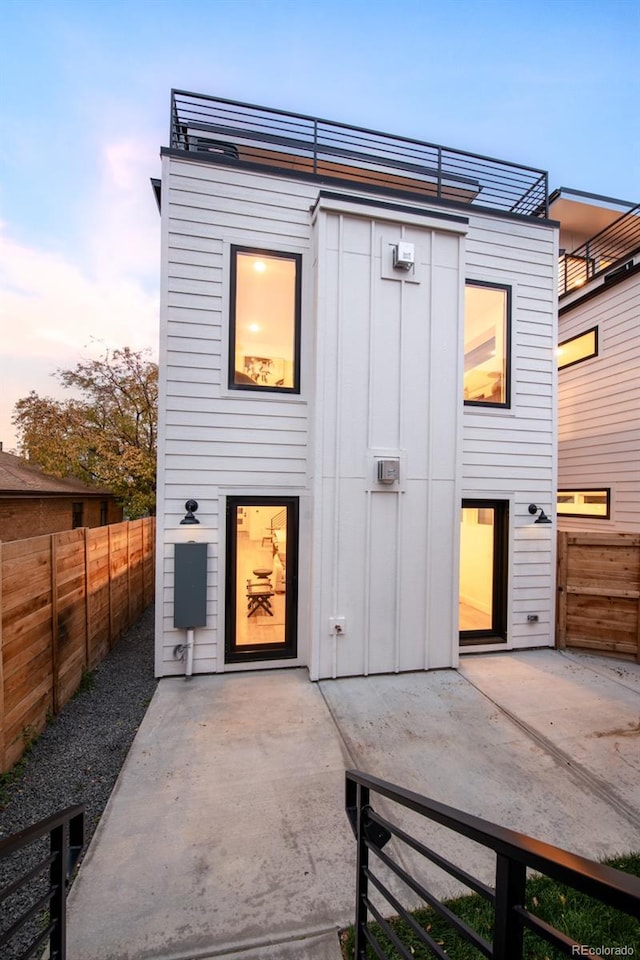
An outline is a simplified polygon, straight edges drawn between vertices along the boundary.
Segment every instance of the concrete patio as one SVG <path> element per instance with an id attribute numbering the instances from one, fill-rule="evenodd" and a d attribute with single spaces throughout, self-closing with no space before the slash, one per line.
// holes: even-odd
<path id="1" fill-rule="evenodd" d="M 459 669 L 310 683 L 304 669 L 161 680 L 69 897 L 69 960 L 192 960 L 205 957 L 339 960 L 338 929 L 354 920 L 355 845 L 344 811 L 344 771 L 352 766 L 559 846 L 596 859 L 638 848 L 640 829 L 640 665 L 588 656 L 544 650 L 509 654 L 466 656 Z M 491 881 L 492 863 L 485 853 L 449 835 L 445 852 L 467 869 Z M 440 893 L 457 892 L 446 879 L 432 878 Z M 443 839 L 438 830 L 430 828 L 429 841 Z"/>

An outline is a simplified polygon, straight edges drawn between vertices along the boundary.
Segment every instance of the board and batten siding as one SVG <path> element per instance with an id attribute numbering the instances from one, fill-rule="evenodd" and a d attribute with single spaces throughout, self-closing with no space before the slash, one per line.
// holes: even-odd
<path id="1" fill-rule="evenodd" d="M 602 287 L 596 295 L 562 314 L 559 320 L 559 342 L 564 341 L 594 327 L 598 327 L 598 356 L 560 370 L 558 374 L 558 471 L 560 488 L 611 488 L 611 515 L 609 519 L 559 517 L 560 528 L 567 531 L 620 532 L 639 532 L 640 526 L 640 274 L 636 274 L 610 288 Z"/>
<path id="2" fill-rule="evenodd" d="M 194 672 L 216 672 L 223 662 L 224 494 L 229 490 L 267 495 L 304 494 L 308 487 L 308 418 L 309 376 L 310 300 L 310 205 L 318 189 L 275 177 L 245 174 L 231 168 L 163 157 L 159 476 L 157 635 L 163 639 L 156 652 L 156 675 L 181 674 L 185 666 L 173 657 L 173 648 L 184 640 L 184 633 L 173 629 L 173 593 L 174 543 L 194 539 L 209 543 L 207 626 L 196 631 Z M 228 389 L 226 364 L 229 299 L 229 250 L 231 244 L 303 254 L 302 394 L 266 397 Z M 200 526 L 180 526 L 186 499 L 198 500 Z"/>
<path id="3" fill-rule="evenodd" d="M 462 497 L 508 501 L 509 507 L 509 543 L 507 620 L 508 646 L 515 648 L 553 644 L 555 597 L 555 525 L 536 525 L 528 509 L 530 502 L 542 507 L 550 517 L 555 513 L 556 460 L 555 453 L 556 434 L 555 385 L 557 231 L 550 225 L 475 215 L 471 217 L 466 247 L 465 279 L 508 285 L 511 289 L 511 409 L 464 406 L 462 452 Z M 527 614 L 537 614 L 538 622 L 527 622 Z"/>
<path id="4" fill-rule="evenodd" d="M 465 223 L 393 211 L 353 204 L 345 198 L 321 200 L 314 213 L 317 258 L 315 442 L 313 580 L 314 637 L 310 673 L 313 679 L 452 666 L 457 662 L 457 610 L 459 503 L 458 473 L 461 371 L 458 355 L 462 316 Z M 410 274 L 392 270 L 392 248 L 401 239 L 415 245 L 416 266 Z M 387 487 L 377 481 L 376 464 L 379 457 L 399 460 L 400 482 Z M 339 635 L 331 626 L 337 620 L 343 625 Z"/>

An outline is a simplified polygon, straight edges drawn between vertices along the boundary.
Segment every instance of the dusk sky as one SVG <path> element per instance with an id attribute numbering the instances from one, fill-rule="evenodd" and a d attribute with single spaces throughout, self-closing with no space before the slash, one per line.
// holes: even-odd
<path id="1" fill-rule="evenodd" d="M 14 402 L 34 389 L 42 395 L 66 395 L 50 374 L 112 346 L 149 347 L 157 357 L 160 221 L 149 181 L 160 174 L 159 148 L 168 143 L 170 89 L 174 87 L 312 115 L 412 137 L 549 170 L 551 188 L 562 186 L 630 201 L 640 201 L 640 0 L 367 0 L 0 0 L 2 59 L 0 66 L 0 439 L 8 451 L 16 445 L 10 421 Z"/>

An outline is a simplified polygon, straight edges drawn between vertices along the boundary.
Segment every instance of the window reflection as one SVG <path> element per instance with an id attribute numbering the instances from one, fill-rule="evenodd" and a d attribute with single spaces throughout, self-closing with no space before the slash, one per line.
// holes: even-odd
<path id="1" fill-rule="evenodd" d="M 508 288 L 468 282 L 465 292 L 464 361 L 464 399 L 466 403 L 508 404 L 508 377 L 509 293 Z"/>
<path id="2" fill-rule="evenodd" d="M 233 249 L 232 254 L 232 357 L 231 386 L 278 390 L 295 390 L 297 385 L 296 357 L 299 304 L 299 257 Z"/>

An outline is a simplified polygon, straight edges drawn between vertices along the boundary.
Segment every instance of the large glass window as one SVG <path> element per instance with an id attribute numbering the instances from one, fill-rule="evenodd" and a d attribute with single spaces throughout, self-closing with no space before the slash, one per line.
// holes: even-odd
<path id="1" fill-rule="evenodd" d="M 229 370 L 229 387 L 253 390 L 299 392 L 299 351 L 301 264 L 301 255 L 257 251 L 232 246 L 231 255 L 231 314 Z"/>
<path id="2" fill-rule="evenodd" d="M 610 488 L 586 489 L 572 490 L 562 489 L 558 491 L 557 500 L 557 514 L 569 516 L 609 519 L 610 515 Z"/>
<path id="3" fill-rule="evenodd" d="M 464 363 L 464 404 L 475 405 L 510 406 L 510 344 L 510 288 L 481 282 L 467 281 L 465 293 Z"/>
<path id="4" fill-rule="evenodd" d="M 581 334 L 560 343 L 557 349 L 557 355 L 558 369 L 562 369 L 566 367 L 583 361 L 589 359 L 598 355 L 598 328 L 594 327 Z"/>
<path id="5" fill-rule="evenodd" d="M 462 503 L 460 537 L 459 625 L 461 644 L 492 643 L 506 640 L 507 553 L 508 505 L 506 501 L 466 500 Z"/>

